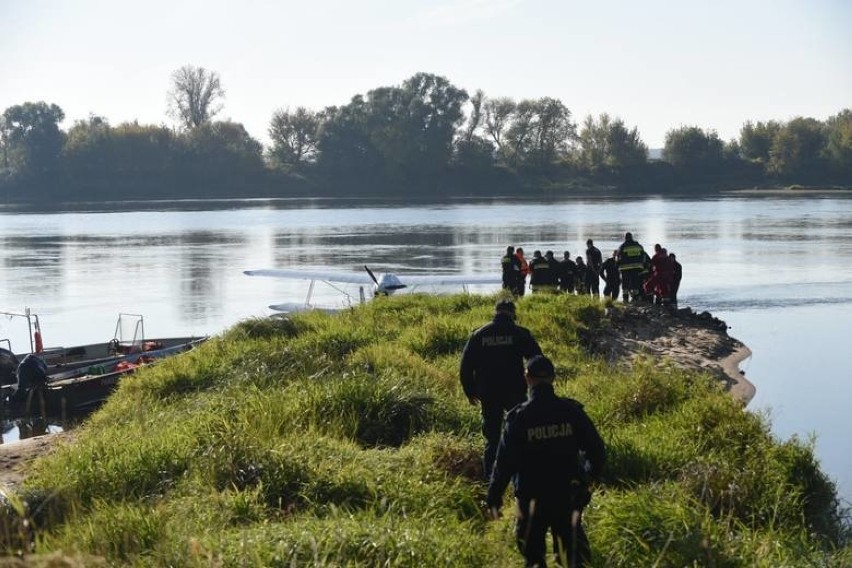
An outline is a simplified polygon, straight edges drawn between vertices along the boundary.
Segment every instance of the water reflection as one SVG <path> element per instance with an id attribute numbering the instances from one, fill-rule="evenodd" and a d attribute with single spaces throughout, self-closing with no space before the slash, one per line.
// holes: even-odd
<path id="1" fill-rule="evenodd" d="M 69 422 L 64 426 L 56 420 L 49 420 L 42 418 L 29 418 L 25 419 L 3 420 L 0 424 L 2 431 L 0 434 L 0 443 L 7 443 L 39 436 L 61 432 L 69 425 L 74 426 Z M 72 423 L 75 425 L 79 422 L 75 421 Z"/>
<path id="2" fill-rule="evenodd" d="M 40 316 L 48 345 L 72 345 L 109 339 L 119 312 L 143 313 L 149 336 L 212 335 L 246 317 L 267 315 L 267 304 L 304 300 L 309 283 L 245 277 L 241 270 L 270 267 L 347 270 L 414 272 L 499 273 L 499 260 L 508 244 L 522 245 L 530 256 L 535 249 L 582 255 L 588 237 L 608 256 L 629 229 L 649 250 L 657 241 L 676 253 L 685 270 L 680 300 L 688 306 L 717 313 L 733 326 L 732 334 L 753 348 L 752 369 L 761 370 L 761 353 L 775 349 L 779 360 L 770 377 L 756 376 L 759 404 L 783 405 L 790 395 L 776 384 L 797 384 L 783 357 L 799 360 L 800 334 L 806 334 L 818 351 L 845 352 L 849 332 L 829 332 L 821 319 L 852 304 L 852 195 L 830 197 L 783 195 L 771 198 L 723 197 L 693 199 L 541 199 L 449 200 L 440 203 L 385 200 L 277 199 L 78 204 L 53 208 L 0 205 L 0 296 L 4 307 L 19 311 L 30 305 Z M 828 434 L 817 444 L 824 462 L 835 475 L 852 471 L 851 451 Z M 820 411 L 801 418 L 820 434 L 852 427 L 852 417 L 833 424 L 821 420 L 832 413 Z M 845 364 L 813 380 L 840 386 Z M 339 291 L 317 288 L 314 299 L 323 303 L 341 302 Z M 841 406 L 840 397 L 826 396 L 825 407 Z M 760 400 L 761 393 L 777 393 L 775 400 Z"/>

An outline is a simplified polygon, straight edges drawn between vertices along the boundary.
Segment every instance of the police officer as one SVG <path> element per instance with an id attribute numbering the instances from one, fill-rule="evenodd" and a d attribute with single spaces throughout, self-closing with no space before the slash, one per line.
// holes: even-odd
<path id="1" fill-rule="evenodd" d="M 671 264 L 672 276 L 671 303 L 675 305 L 677 304 L 677 295 L 682 278 L 682 265 L 677 261 L 675 253 L 669 253 L 669 259 Z"/>
<path id="2" fill-rule="evenodd" d="M 610 258 L 603 262 L 602 269 L 602 273 L 605 283 L 604 291 L 603 293 L 605 298 L 609 297 L 614 300 L 618 300 L 621 282 L 621 278 L 618 266 L 618 251 L 616 248 Z"/>
<path id="3" fill-rule="evenodd" d="M 530 287 L 534 293 L 547 292 L 551 292 L 555 290 L 554 282 L 555 278 L 553 267 L 553 263 L 545 257 L 542 256 L 541 251 L 536 250 L 529 264 L 530 272 Z"/>
<path id="4" fill-rule="evenodd" d="M 521 266 L 519 261 L 515 254 L 515 248 L 512 246 L 508 246 L 505 255 L 501 258 L 502 276 L 502 287 L 510 292 L 515 293 L 520 276 Z"/>
<path id="5" fill-rule="evenodd" d="M 599 282 L 603 261 L 601 250 L 594 246 L 592 238 L 587 240 L 586 259 L 587 270 L 586 277 L 586 286 L 590 294 L 595 296 L 599 296 Z"/>
<path id="6" fill-rule="evenodd" d="M 526 372 L 526 381 L 530 388 L 529 400 L 513 409 L 507 416 L 487 494 L 487 504 L 492 517 L 499 518 L 504 490 L 512 479 L 519 515 L 516 525 L 516 540 L 527 566 L 546 566 L 546 533 L 552 531 L 555 552 L 562 565 L 581 566 L 590 560 L 589 544 L 581 523 L 581 513 L 590 498 L 588 482 L 599 478 L 605 463 L 606 453 L 603 441 L 580 403 L 572 399 L 556 397 L 553 386 L 554 368 L 549 359 L 540 355 L 529 360 Z"/>
<path id="7" fill-rule="evenodd" d="M 524 360 L 541 353 L 540 347 L 527 329 L 515 324 L 515 304 L 510 300 L 502 300 L 497 303 L 493 320 L 473 333 L 468 340 L 461 357 L 460 378 L 464 392 L 471 404 L 481 404 L 482 432 L 485 438 L 483 465 L 486 479 L 490 477 L 504 418 L 504 413 L 525 400 L 526 386 L 524 379 Z"/>
<path id="8" fill-rule="evenodd" d="M 570 251 L 564 251 L 563 258 L 559 263 L 559 276 L 558 281 L 560 290 L 572 294 L 574 293 L 575 285 L 575 276 L 576 264 L 571 258 Z"/>

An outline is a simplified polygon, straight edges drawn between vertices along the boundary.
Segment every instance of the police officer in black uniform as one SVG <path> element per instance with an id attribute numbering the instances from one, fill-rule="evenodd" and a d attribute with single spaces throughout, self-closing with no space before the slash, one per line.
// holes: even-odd
<path id="1" fill-rule="evenodd" d="M 595 296 L 599 296 L 599 280 L 603 263 L 602 254 L 598 248 L 594 246 L 592 238 L 587 240 L 586 259 L 587 271 L 585 284 L 588 289 L 590 294 Z"/>
<path id="2" fill-rule="evenodd" d="M 546 257 L 542 256 L 541 251 L 536 250 L 532 259 L 529 264 L 530 272 L 530 284 L 531 288 L 534 293 L 548 292 L 549 293 L 555 291 L 556 274 L 554 272 L 554 263 Z"/>
<path id="3" fill-rule="evenodd" d="M 510 300 L 502 300 L 497 303 L 493 321 L 475 331 L 468 340 L 461 357 L 460 378 L 464 392 L 471 404 L 481 404 L 482 432 L 485 438 L 483 464 L 486 480 L 490 477 L 500 437 L 505 412 L 524 401 L 526 396 L 526 384 L 524 378 L 524 358 L 528 359 L 541 353 L 540 347 L 527 329 L 515 324 L 515 304 Z"/>
<path id="4" fill-rule="evenodd" d="M 603 441 L 580 403 L 572 399 L 556 397 L 553 389 L 554 369 L 552 363 L 542 355 L 531 358 L 527 365 L 526 380 L 530 388 L 529 400 L 513 409 L 507 416 L 489 486 L 486 502 L 493 518 L 498 518 L 506 485 L 512 479 L 519 512 L 516 528 L 517 544 L 528 566 L 546 567 L 546 532 L 552 531 L 555 551 L 562 565 L 581 566 L 590 560 L 589 544 L 581 523 L 581 515 L 590 498 L 588 482 L 599 477 L 605 464 L 606 452 Z"/>
<path id="5" fill-rule="evenodd" d="M 603 293 L 605 298 L 609 297 L 614 300 L 618 299 L 620 290 L 621 280 L 620 272 L 618 266 L 618 249 L 613 251 L 612 256 L 603 262 L 601 272 L 605 282 L 604 292 Z"/>
<path id="6" fill-rule="evenodd" d="M 517 288 L 517 283 L 520 278 L 521 266 L 519 261 L 515 255 L 515 248 L 508 245 L 506 253 L 501 259 L 502 275 L 502 287 L 514 294 Z"/>
<path id="7" fill-rule="evenodd" d="M 570 251 L 564 251 L 563 260 L 559 262 L 559 289 L 570 294 L 574 294 L 575 284 L 575 276 L 576 264 L 571 258 Z"/>

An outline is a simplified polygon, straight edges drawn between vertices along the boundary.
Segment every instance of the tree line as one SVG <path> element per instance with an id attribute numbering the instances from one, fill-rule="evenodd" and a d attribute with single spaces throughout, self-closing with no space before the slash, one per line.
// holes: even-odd
<path id="1" fill-rule="evenodd" d="M 218 73 L 187 65 L 173 72 L 168 111 L 180 126 L 124 123 L 114 126 L 100 115 L 77 121 L 66 131 L 60 128 L 65 113 L 55 104 L 28 101 L 5 109 L 0 119 L 0 188 L 6 188 L 6 198 L 248 197 L 383 192 L 405 197 L 426 187 L 451 193 L 526 192 L 607 186 L 626 191 L 653 191 L 775 183 L 831 183 L 847 185 L 852 181 L 852 110 L 845 109 L 825 121 L 800 117 L 788 121 L 746 122 L 736 139 L 722 141 L 715 131 L 687 125 L 668 131 L 661 160 L 652 160 L 637 128 L 611 115 L 588 116 L 578 124 L 569 108 L 558 98 L 522 99 L 486 96 L 480 89 L 471 95 L 443 77 L 420 72 L 398 85 L 381 87 L 353 96 L 347 104 L 319 109 L 283 108 L 273 113 L 267 130 L 271 142 L 266 148 L 238 122 L 215 120 L 226 96 Z"/>

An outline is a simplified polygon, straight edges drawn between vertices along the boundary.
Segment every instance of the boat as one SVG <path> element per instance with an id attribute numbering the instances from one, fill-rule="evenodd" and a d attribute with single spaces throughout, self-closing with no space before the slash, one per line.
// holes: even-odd
<path id="1" fill-rule="evenodd" d="M 26 322 L 29 341 L 29 351 L 14 352 L 10 338 L 0 339 L 0 387 L 18 383 L 15 374 L 18 364 L 29 354 L 36 354 L 47 365 L 47 373 L 50 377 L 64 370 L 73 370 L 99 364 L 108 364 L 119 361 L 133 355 L 149 351 L 180 346 L 192 341 L 198 337 L 176 337 L 147 339 L 145 335 L 143 316 L 138 314 L 119 313 L 112 339 L 105 342 L 63 347 L 44 347 L 39 317 L 28 308 L 21 313 L 0 311 L 0 317 L 19 318 Z"/>
<path id="2" fill-rule="evenodd" d="M 64 417 L 85 412 L 101 404 L 116 388 L 121 378 L 139 369 L 171 356 L 188 351 L 205 341 L 206 337 L 186 338 L 181 342 L 175 339 L 173 344 L 145 351 L 139 351 L 108 360 L 97 361 L 90 364 L 52 372 L 43 360 L 35 354 L 27 354 L 17 370 L 18 383 L 0 388 L 0 399 L 4 418 L 29 416 L 43 416 Z"/>

